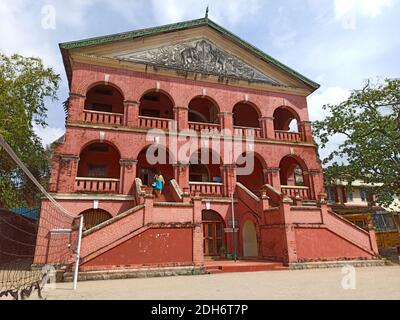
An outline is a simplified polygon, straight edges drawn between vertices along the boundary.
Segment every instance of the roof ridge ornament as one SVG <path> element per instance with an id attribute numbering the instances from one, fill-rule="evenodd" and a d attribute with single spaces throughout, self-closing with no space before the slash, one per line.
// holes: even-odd
<path id="1" fill-rule="evenodd" d="M 205 15 L 205 19 L 208 19 L 209 13 L 209 5 L 207 5 Z"/>

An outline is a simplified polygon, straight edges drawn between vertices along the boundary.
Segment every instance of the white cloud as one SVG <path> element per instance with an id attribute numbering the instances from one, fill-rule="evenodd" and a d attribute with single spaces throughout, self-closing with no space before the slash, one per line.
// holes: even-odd
<path id="1" fill-rule="evenodd" d="M 327 111 L 322 110 L 322 106 L 328 104 L 338 104 L 346 100 L 350 96 L 351 92 L 349 89 L 344 88 L 336 86 L 337 87 L 329 87 L 316 92 L 308 98 L 308 102 L 310 117 L 312 121 L 322 120 L 328 115 Z M 333 151 L 337 150 L 339 145 L 344 142 L 344 137 L 340 135 L 336 135 L 331 138 L 329 142 L 324 149 L 319 149 L 321 159 L 328 157 Z"/>
<path id="2" fill-rule="evenodd" d="M 65 130 L 61 128 L 49 127 L 49 126 L 44 128 L 40 126 L 34 125 L 34 132 L 41 138 L 43 146 L 45 147 L 49 145 L 55 141 L 59 138 L 64 134 Z"/>
<path id="3" fill-rule="evenodd" d="M 336 19 L 340 21 L 344 29 L 350 29 L 355 30 L 357 27 L 357 16 L 363 16 L 369 18 L 374 18 L 382 13 L 383 10 L 392 6 L 393 2 L 392 0 L 335 0 L 335 15 Z"/>
<path id="4" fill-rule="evenodd" d="M 329 87 L 325 89 L 320 90 L 308 97 L 308 102 L 310 117 L 311 121 L 321 120 L 328 115 L 322 108 L 323 105 L 328 104 L 338 104 L 346 100 L 350 95 L 351 91 L 348 89 L 336 86 L 337 87 Z"/>

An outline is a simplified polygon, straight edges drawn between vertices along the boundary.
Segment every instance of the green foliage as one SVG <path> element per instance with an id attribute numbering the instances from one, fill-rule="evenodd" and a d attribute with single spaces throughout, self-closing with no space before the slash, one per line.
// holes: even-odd
<path id="1" fill-rule="evenodd" d="M 374 192 L 377 196 L 378 204 L 389 205 L 393 200 L 394 195 L 400 195 L 400 79 L 386 79 L 382 83 L 372 84 L 369 80 L 362 90 L 353 91 L 348 100 L 336 105 L 325 105 L 323 109 L 329 111 L 330 115 L 325 120 L 314 122 L 314 134 L 320 141 L 320 147 L 324 148 L 333 135 L 339 134 L 345 137 L 345 141 L 323 161 L 325 165 L 330 164 L 326 173 L 326 179 L 329 183 L 337 179 L 345 180 L 350 182 L 359 179 L 374 186 Z M 344 160 L 339 164 L 338 159 Z"/>
<path id="2" fill-rule="evenodd" d="M 38 136 L 34 133 L 33 126 L 37 125 L 45 127 L 47 110 L 46 105 L 47 99 L 56 100 L 60 80 L 60 76 L 54 73 L 53 68 L 46 68 L 39 58 L 24 57 L 16 54 L 9 57 L 0 53 L 0 133 L 32 173 L 41 183 L 46 184 L 49 172 L 48 158 L 50 154 L 44 149 Z M 36 188 L 30 183 L 4 150 L 0 150 L 0 207 L 34 206 L 37 202 Z"/>

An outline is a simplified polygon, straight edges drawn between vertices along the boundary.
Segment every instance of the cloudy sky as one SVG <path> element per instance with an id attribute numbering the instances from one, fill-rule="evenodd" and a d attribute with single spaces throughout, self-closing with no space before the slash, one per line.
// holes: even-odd
<path id="1" fill-rule="evenodd" d="M 400 71 L 399 57 L 400 53 L 400 0 L 214 0 L 151 0 L 146 1 L 128 0 L 0 0 L 0 50 L 8 54 L 16 52 L 25 55 L 41 56 L 46 65 L 52 66 L 61 75 L 63 80 L 59 93 L 60 102 L 49 105 L 48 129 L 37 129 L 45 144 L 50 142 L 62 135 L 64 130 L 64 116 L 61 104 L 69 94 L 58 43 L 73 40 L 199 18 L 203 16 L 208 2 L 210 6 L 210 18 L 216 22 L 292 68 L 321 84 L 321 88 L 309 98 L 311 120 L 321 119 L 324 115 L 320 107 L 326 103 L 336 103 L 346 99 L 351 89 L 359 88 L 367 78 L 380 79 L 387 77 L 399 77 Z M 48 19 L 48 13 L 55 13 L 55 19 Z"/>

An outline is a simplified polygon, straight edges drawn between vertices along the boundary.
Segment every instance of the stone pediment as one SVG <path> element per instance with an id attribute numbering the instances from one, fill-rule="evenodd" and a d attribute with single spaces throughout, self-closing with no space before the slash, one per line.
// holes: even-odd
<path id="1" fill-rule="evenodd" d="M 219 47 L 210 41 L 203 38 L 170 45 L 166 45 L 155 48 L 130 52 L 126 52 L 123 54 L 117 54 L 112 57 L 116 59 L 140 63 L 161 67 L 191 72 L 214 75 L 221 77 L 231 78 L 253 82 L 259 82 L 277 85 L 281 85 L 281 83 L 258 70 L 239 58 Z"/>

